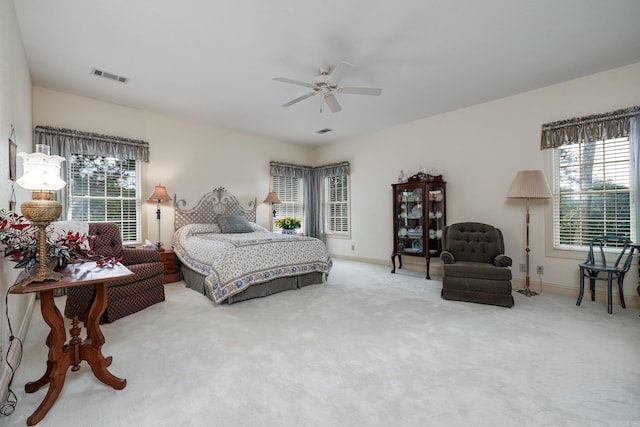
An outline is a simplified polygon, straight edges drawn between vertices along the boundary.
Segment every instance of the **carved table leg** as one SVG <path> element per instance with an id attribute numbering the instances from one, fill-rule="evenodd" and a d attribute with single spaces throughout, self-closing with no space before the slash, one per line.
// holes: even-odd
<path id="1" fill-rule="evenodd" d="M 46 342 L 49 348 L 46 373 L 40 379 L 25 385 L 25 391 L 31 393 L 48 383 L 49 387 L 46 396 L 39 406 L 27 420 L 27 425 L 31 426 L 36 424 L 42 420 L 59 395 L 65 380 L 66 371 L 70 363 L 69 357 L 65 354 L 65 350 L 66 332 L 62 315 L 55 305 L 53 297 L 53 290 L 41 291 L 41 309 L 43 318 L 51 330 Z"/>
<path id="2" fill-rule="evenodd" d="M 94 374 L 99 380 L 115 389 L 123 389 L 126 385 L 126 379 L 122 379 L 115 376 L 108 371 L 107 367 L 111 364 L 112 358 L 104 356 L 100 350 L 105 341 L 104 336 L 99 327 L 99 320 L 107 305 L 107 283 L 95 284 L 95 299 L 89 311 L 85 325 L 89 339 L 82 343 L 80 347 L 80 359 L 88 362 Z"/>
<path id="3" fill-rule="evenodd" d="M 63 316 L 57 308 L 53 298 L 53 290 L 41 291 L 41 308 L 43 319 L 51 329 L 46 342 L 49 349 L 46 371 L 41 378 L 25 385 L 25 392 L 32 393 L 49 383 L 47 394 L 39 406 L 27 420 L 27 425 L 33 426 L 43 419 L 58 397 L 64 384 L 68 368 L 72 365 L 72 371 L 78 371 L 81 360 L 86 360 L 89 364 L 94 375 L 102 382 L 116 389 L 123 389 L 126 385 L 126 380 L 116 377 L 106 369 L 112 362 L 112 357 L 105 357 L 100 350 L 105 341 L 104 337 L 99 327 L 99 319 L 106 307 L 107 301 L 107 284 L 95 284 L 96 296 L 91 306 L 85 325 L 88 337 L 85 341 L 80 338 L 81 330 L 78 326 L 78 318 L 74 318 L 70 331 L 71 335 L 70 345 L 65 345 L 66 333 Z"/>
<path id="4" fill-rule="evenodd" d="M 38 390 L 43 386 L 49 383 L 50 377 L 53 367 L 53 362 L 47 360 L 46 364 L 47 366 L 46 371 L 40 379 L 25 384 L 25 392 L 32 393 Z"/>

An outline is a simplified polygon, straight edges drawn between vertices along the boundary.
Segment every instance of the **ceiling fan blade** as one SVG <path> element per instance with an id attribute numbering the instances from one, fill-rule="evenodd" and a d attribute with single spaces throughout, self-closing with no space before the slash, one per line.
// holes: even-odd
<path id="1" fill-rule="evenodd" d="M 274 81 L 278 81 L 297 85 L 313 88 L 313 85 L 309 83 L 304 82 L 290 79 L 286 78 L 278 77 L 277 78 L 273 78 Z"/>
<path id="2" fill-rule="evenodd" d="M 315 95 L 318 92 L 311 92 L 304 95 L 290 101 L 282 105 L 282 107 L 287 107 L 302 101 L 310 97 Z"/>
<path id="3" fill-rule="evenodd" d="M 333 94 L 330 94 L 325 96 L 325 100 L 328 106 L 332 113 L 335 113 L 341 111 L 342 109 L 338 102 L 336 98 Z"/>
<path id="4" fill-rule="evenodd" d="M 356 87 L 344 87 L 338 90 L 342 93 L 362 95 L 379 96 L 383 90 L 379 88 Z"/>
<path id="5" fill-rule="evenodd" d="M 343 61 L 340 61 L 336 66 L 329 75 L 329 81 L 334 84 L 336 84 L 348 73 L 355 67 L 351 64 Z"/>

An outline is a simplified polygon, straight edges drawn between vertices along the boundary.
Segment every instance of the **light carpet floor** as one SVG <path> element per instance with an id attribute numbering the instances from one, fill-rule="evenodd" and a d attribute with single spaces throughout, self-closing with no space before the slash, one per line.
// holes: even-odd
<path id="1" fill-rule="evenodd" d="M 640 426 L 640 318 L 636 309 L 614 306 L 614 315 L 607 315 L 605 302 L 586 299 L 579 308 L 573 298 L 549 294 L 528 298 L 516 293 L 514 309 L 441 300 L 439 282 L 405 270 L 393 275 L 386 267 L 336 259 L 327 283 L 228 306 L 214 306 L 209 300 L 179 283 L 166 285 L 167 301 L 102 327 L 106 340 L 103 353 L 114 357 L 110 372 L 127 379 L 126 389 L 116 391 L 96 380 L 85 362 L 79 372 L 69 372 L 60 397 L 39 426 L 405 426 Z M 0 418 L 0 426 L 23 426 L 46 394 L 46 387 L 30 395 L 22 390 L 25 383 L 40 377 L 45 369 L 47 328 L 37 310 L 32 320 L 24 351 L 24 358 L 12 385 L 20 401 L 13 415 Z"/>

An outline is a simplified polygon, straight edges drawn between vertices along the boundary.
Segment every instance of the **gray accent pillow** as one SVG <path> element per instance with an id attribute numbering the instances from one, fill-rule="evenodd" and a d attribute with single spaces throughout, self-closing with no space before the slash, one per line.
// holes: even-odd
<path id="1" fill-rule="evenodd" d="M 253 229 L 248 221 L 244 216 L 236 215 L 230 216 L 220 216 L 216 217 L 216 220 L 221 229 L 222 233 L 242 233 L 253 232 Z"/>

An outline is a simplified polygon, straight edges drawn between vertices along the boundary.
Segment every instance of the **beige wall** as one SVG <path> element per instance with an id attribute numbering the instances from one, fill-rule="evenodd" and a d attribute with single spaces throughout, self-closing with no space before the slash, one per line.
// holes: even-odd
<path id="1" fill-rule="evenodd" d="M 32 147 L 31 118 L 31 80 L 14 9 L 13 0 L 0 0 L 0 142 L 0 181 L 0 209 L 7 210 L 12 183 L 9 179 L 7 141 L 11 132 L 11 124 L 15 127 L 18 150 L 30 152 Z M 4 362 L 8 346 L 8 334 L 5 317 L 4 298 L 8 288 L 15 280 L 19 271 L 13 268 L 14 264 L 3 258 L 0 261 L 0 291 L 1 295 L 0 310 L 0 378 L 0 398 L 3 402 L 10 374 Z M 9 316 L 14 334 L 21 337 L 25 334 L 28 321 L 24 318 L 29 316 L 33 297 L 10 295 L 8 301 Z M 17 205 L 30 198 L 28 192 L 15 185 Z M 13 351 L 9 359 L 14 366 L 19 352 Z M 22 174 L 22 166 L 17 162 L 17 177 Z M 19 346 L 13 346 L 14 351 Z"/>
<path id="2" fill-rule="evenodd" d="M 42 88 L 33 87 L 34 106 L 33 119 L 34 125 L 47 125 L 145 140 L 150 143 L 150 162 L 143 167 L 143 195 L 150 195 L 155 184 L 164 184 L 170 194 L 186 201 L 188 207 L 192 207 L 204 193 L 221 186 L 236 195 L 243 205 L 258 198 L 257 222 L 269 228 L 269 207 L 261 203 L 270 188 L 269 161 L 273 160 L 305 164 L 311 150 L 307 147 L 286 143 L 245 133 L 233 131 L 175 117 L 125 107 Z M 158 231 L 155 216 L 155 204 L 145 203 L 143 207 L 143 236 L 153 242 L 157 240 Z M 169 204 L 161 206 L 161 241 L 169 245 L 173 232 L 173 207 Z"/>
<path id="3" fill-rule="evenodd" d="M 321 163 L 345 160 L 351 161 L 352 227 L 351 239 L 330 238 L 328 245 L 333 256 L 353 257 L 389 264 L 393 241 L 391 183 L 396 182 L 401 168 L 409 175 L 417 172 L 421 165 L 434 174 L 443 174 L 447 184 L 447 222 L 476 221 L 491 223 L 502 229 L 508 254 L 514 259 L 514 277 L 522 280 L 523 274 L 518 272 L 518 264 L 524 262 L 525 232 L 524 223 L 525 204 L 517 200 L 507 200 L 506 194 L 517 171 L 523 169 L 547 169 L 546 152 L 539 150 L 541 125 L 548 122 L 614 110 L 640 104 L 640 63 L 410 123 L 315 149 L 314 158 Z M 531 275 L 534 288 L 541 282 L 564 289 L 557 289 L 574 295 L 578 285 L 577 260 L 584 260 L 584 254 L 575 254 L 572 260 L 546 253 L 545 242 L 549 241 L 551 225 L 545 218 L 550 211 L 550 203 L 533 202 L 531 210 L 531 266 L 542 265 L 546 268 L 544 276 Z M 625 295 L 636 295 L 637 272 L 635 268 L 625 279 Z"/>

